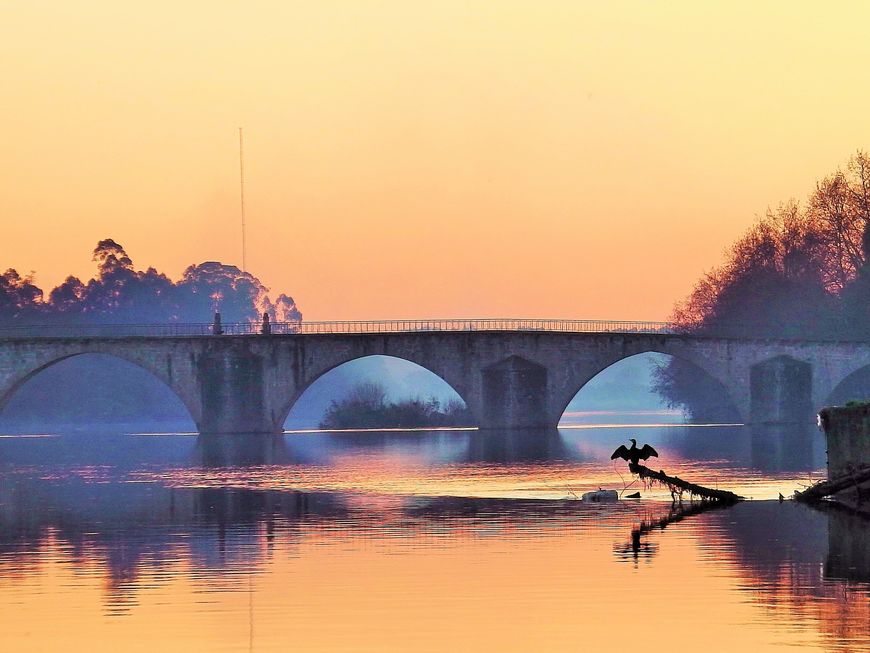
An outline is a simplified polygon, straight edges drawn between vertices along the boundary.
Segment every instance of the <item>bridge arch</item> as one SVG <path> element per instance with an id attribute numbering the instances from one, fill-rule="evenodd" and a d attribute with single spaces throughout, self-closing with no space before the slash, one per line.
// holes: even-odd
<path id="1" fill-rule="evenodd" d="M 128 356 L 123 353 L 108 351 L 101 347 L 91 348 L 84 347 L 71 350 L 57 351 L 28 360 L 28 365 L 17 366 L 15 373 L 4 378 L 0 378 L 0 416 L 8 404 L 23 386 L 46 370 L 68 360 L 85 356 L 105 356 L 144 371 L 153 379 L 169 390 L 178 400 L 195 426 L 199 429 L 200 421 L 200 412 L 199 405 L 189 386 L 173 382 L 173 378 L 167 378 L 163 371 L 133 356 Z"/>
<path id="2" fill-rule="evenodd" d="M 589 384 L 622 363 L 640 357 L 655 355 L 666 357 L 667 361 L 674 361 L 683 366 L 686 372 L 699 374 L 717 390 L 725 399 L 724 405 L 733 416 L 728 421 L 735 419 L 744 423 L 748 417 L 739 397 L 734 396 L 739 393 L 739 388 L 731 387 L 725 382 L 731 379 L 722 380 L 716 372 L 713 364 L 698 356 L 686 356 L 679 352 L 675 352 L 666 347 L 660 348 L 643 348 L 636 351 L 626 351 L 619 355 L 603 359 L 580 374 L 569 375 L 563 387 L 554 389 L 554 402 L 551 417 L 552 423 L 558 424 L 571 404 Z"/>
<path id="3" fill-rule="evenodd" d="M 846 374 L 827 392 L 817 409 L 830 405 L 842 405 L 851 400 L 860 401 L 870 400 L 870 361 Z"/>
<path id="4" fill-rule="evenodd" d="M 421 398 L 425 398 L 434 394 L 433 389 L 437 388 L 443 399 L 458 399 L 466 408 L 474 424 L 478 423 L 479 417 L 474 402 L 470 402 L 461 389 L 427 365 L 416 361 L 412 357 L 396 354 L 363 354 L 331 363 L 313 374 L 297 387 L 281 406 L 279 426 L 286 426 L 293 412 L 318 385 L 324 383 L 328 377 L 346 366 L 353 366 L 366 361 L 382 364 L 387 363 L 397 363 L 404 369 L 399 372 L 403 375 L 427 375 L 432 381 L 427 390 L 420 393 Z M 349 384 L 347 379 L 341 379 L 340 390 L 346 393 L 352 391 L 354 384 Z M 371 382 L 372 378 L 362 378 L 358 381 Z M 332 400 L 341 398 L 331 395 Z M 454 396 L 444 398 L 445 394 Z M 394 379 L 387 379 L 388 384 Z M 390 388 L 384 388 L 389 392 Z"/>

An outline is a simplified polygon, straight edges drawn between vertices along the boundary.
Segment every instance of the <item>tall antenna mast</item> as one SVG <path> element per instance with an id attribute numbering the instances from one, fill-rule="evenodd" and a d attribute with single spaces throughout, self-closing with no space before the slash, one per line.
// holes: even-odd
<path id="1" fill-rule="evenodd" d="M 243 139 L 243 128 L 239 126 L 239 153 L 240 175 L 240 195 L 241 217 L 242 254 L 242 272 L 246 272 L 246 235 L 245 212 L 244 177 Z"/>

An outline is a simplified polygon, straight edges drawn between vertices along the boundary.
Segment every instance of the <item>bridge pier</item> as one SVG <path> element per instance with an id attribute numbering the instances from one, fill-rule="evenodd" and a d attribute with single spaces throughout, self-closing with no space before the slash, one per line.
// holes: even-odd
<path id="1" fill-rule="evenodd" d="M 482 395 L 483 399 L 479 427 L 483 429 L 503 429 L 546 428 L 554 425 L 548 423 L 547 409 L 548 389 L 548 373 L 546 367 L 517 356 L 510 356 L 504 360 L 489 366 L 482 371 Z"/>
<path id="2" fill-rule="evenodd" d="M 245 434 L 280 434 L 282 425 L 276 425 L 270 412 L 266 410 L 266 395 L 264 361 L 261 355 L 237 348 L 223 348 L 207 352 L 196 361 L 196 379 L 201 393 L 202 419 L 198 424 L 199 432 L 204 435 Z"/>
<path id="3" fill-rule="evenodd" d="M 812 366 L 808 363 L 786 356 L 777 356 L 752 366 L 750 370 L 750 420 L 753 424 L 776 423 L 809 423 L 812 418 Z"/>

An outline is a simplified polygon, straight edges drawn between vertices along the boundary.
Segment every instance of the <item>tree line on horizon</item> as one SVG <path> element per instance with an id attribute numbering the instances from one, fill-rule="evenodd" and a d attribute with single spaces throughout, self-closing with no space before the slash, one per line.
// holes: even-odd
<path id="1" fill-rule="evenodd" d="M 272 321 L 300 321 L 302 315 L 292 297 L 282 293 L 274 301 L 270 299 L 269 291 L 257 277 L 234 266 L 212 261 L 189 265 L 177 282 L 152 267 L 137 271 L 124 248 L 112 239 L 99 240 L 91 258 L 96 264 L 96 274 L 86 282 L 72 276 L 47 293 L 35 284 L 32 274 L 23 275 L 11 267 L 0 276 L 0 325 L 29 325 L 170 323 L 210 322 L 215 311 L 220 311 L 225 322 L 259 321 L 264 313 L 268 313 Z"/>
<path id="2" fill-rule="evenodd" d="M 791 199 L 767 210 L 726 252 L 725 261 L 704 274 L 684 300 L 677 303 L 669 320 L 677 332 L 702 335 L 828 339 L 863 341 L 870 339 L 870 185 L 870 155 L 859 150 L 839 169 L 820 180 L 804 202 Z M 721 386 L 689 363 L 674 358 L 654 371 L 654 389 L 673 407 L 683 407 L 696 420 L 733 420 L 732 408 L 722 405 Z M 840 393 L 870 396 L 870 376 L 852 379 L 852 386 L 842 388 Z"/>
<path id="3" fill-rule="evenodd" d="M 72 276 L 46 294 L 29 275 L 22 275 L 12 268 L 0 275 L 0 326 L 171 323 L 198 323 L 211 322 L 214 311 L 220 311 L 224 322 L 259 321 L 265 311 L 273 321 L 299 321 L 302 315 L 293 299 L 284 293 L 272 302 L 267 288 L 254 275 L 215 261 L 189 265 L 177 282 L 152 267 L 138 271 L 123 247 L 110 238 L 99 242 L 92 253 L 97 270 L 91 279 L 84 281 Z M 166 387 L 141 368 L 111 356 L 91 354 L 70 358 L 48 367 L 26 382 L 27 391 L 15 392 L 0 414 L 0 423 L 21 428 L 59 427 L 82 424 L 139 424 L 159 422 L 190 427 L 190 417 L 178 398 Z"/>

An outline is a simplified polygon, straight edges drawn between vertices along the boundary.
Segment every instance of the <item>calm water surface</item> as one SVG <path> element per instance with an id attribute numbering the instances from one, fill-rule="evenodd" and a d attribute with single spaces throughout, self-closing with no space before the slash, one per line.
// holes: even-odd
<path id="1" fill-rule="evenodd" d="M 283 437 L 203 439 L 189 436 L 85 432 L 42 437 L 0 436 L 0 648 L 4 651 L 318 651 L 630 651 L 652 646 L 674 651 L 870 650 L 870 521 L 856 515 L 775 501 L 823 474 L 825 445 L 815 430 L 623 425 L 651 417 L 636 415 L 593 427 L 577 415 L 571 429 L 517 434 L 468 431 L 287 434 Z M 623 465 L 611 464 L 609 453 L 631 435 L 654 445 L 662 455 L 653 465 L 692 480 L 731 489 L 753 499 L 736 507 L 694 514 L 673 508 L 668 492 L 635 484 Z M 643 498 L 599 506 L 576 500 L 583 492 L 600 487 L 641 491 Z"/>

